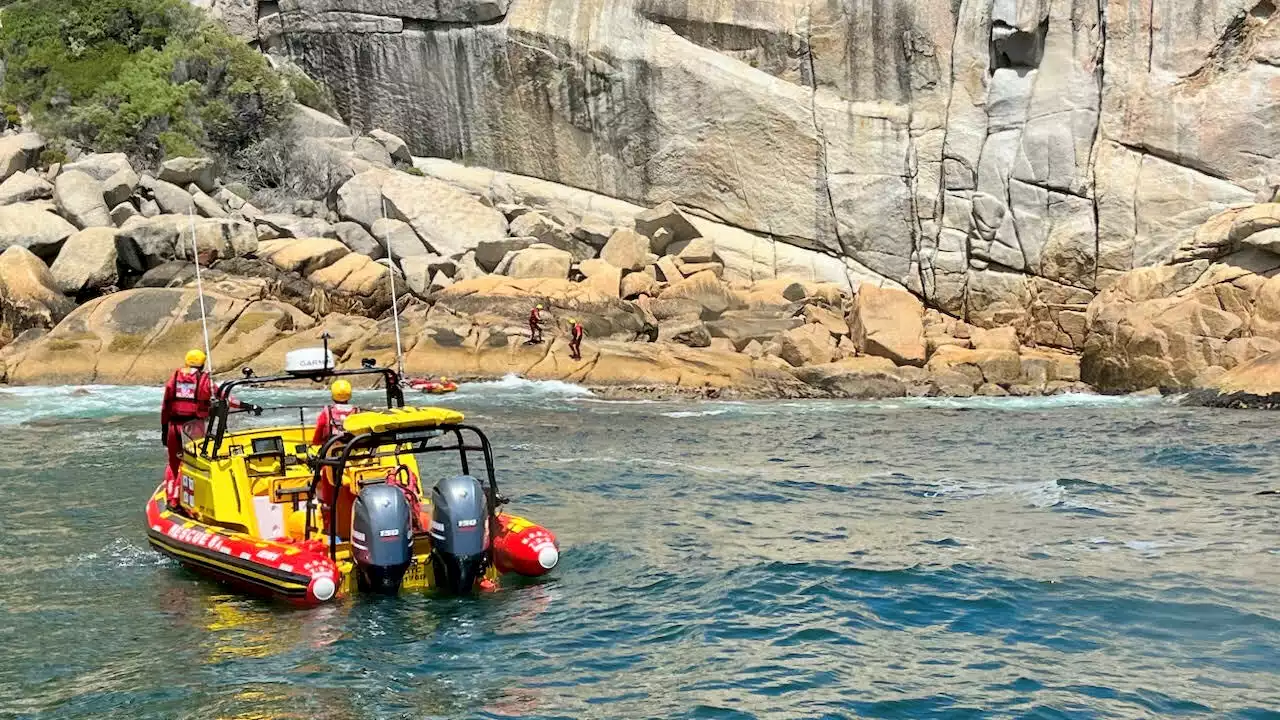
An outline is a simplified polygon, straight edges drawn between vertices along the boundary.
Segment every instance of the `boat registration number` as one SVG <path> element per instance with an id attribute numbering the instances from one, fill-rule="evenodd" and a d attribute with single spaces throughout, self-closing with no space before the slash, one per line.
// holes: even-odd
<path id="1" fill-rule="evenodd" d="M 413 562 L 406 572 L 402 583 L 402 587 L 408 589 L 423 589 L 430 586 L 431 572 L 428 561 Z"/>

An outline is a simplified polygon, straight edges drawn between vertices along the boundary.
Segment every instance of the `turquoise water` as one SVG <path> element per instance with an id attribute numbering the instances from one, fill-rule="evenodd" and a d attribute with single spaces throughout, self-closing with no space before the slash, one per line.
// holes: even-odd
<path id="1" fill-rule="evenodd" d="M 564 552 L 555 576 L 471 601 L 409 596 L 299 611 L 237 597 L 153 554 L 146 546 L 141 510 L 162 463 L 153 389 L 0 389 L 0 717 L 113 718 L 970 718 L 1132 718 L 1153 717 L 1280 718 L 1280 497 L 1256 493 L 1279 488 L 1277 415 L 1181 408 L 1156 400 L 1086 398 L 858 403 L 623 403 L 598 401 L 574 386 L 511 380 L 466 388 L 447 400 L 491 433 L 514 509 L 554 529 Z"/>

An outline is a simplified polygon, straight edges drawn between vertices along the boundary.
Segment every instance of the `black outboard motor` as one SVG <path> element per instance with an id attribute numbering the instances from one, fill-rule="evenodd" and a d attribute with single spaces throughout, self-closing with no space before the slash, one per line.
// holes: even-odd
<path id="1" fill-rule="evenodd" d="M 441 480 L 432 490 L 432 510 L 430 534 L 432 538 L 432 560 L 435 582 L 438 590 L 446 594 L 459 595 L 472 593 L 475 582 L 483 576 L 491 560 L 488 499 L 483 486 L 474 476 L 460 475 Z"/>
<path id="2" fill-rule="evenodd" d="M 351 539 L 359 587 L 363 591 L 385 594 L 396 594 L 412 559 L 412 539 L 411 510 L 403 492 L 397 487 L 385 484 L 374 484 L 363 488 L 353 504 Z"/>

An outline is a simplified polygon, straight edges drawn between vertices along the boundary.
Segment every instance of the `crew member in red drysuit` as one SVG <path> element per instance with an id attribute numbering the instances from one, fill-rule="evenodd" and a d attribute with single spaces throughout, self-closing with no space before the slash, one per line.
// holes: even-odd
<path id="1" fill-rule="evenodd" d="M 311 444 L 318 447 L 322 446 L 334 435 L 343 432 L 343 424 L 349 416 L 359 411 L 351 404 L 352 386 L 347 380 L 340 379 L 331 384 L 331 397 L 333 402 L 322 410 L 317 420 Z M 355 498 L 345 484 L 335 495 L 332 469 L 325 466 L 322 471 L 323 480 L 318 487 L 318 495 L 324 508 L 323 518 L 326 523 L 329 517 L 327 510 L 333 502 L 336 495 L 338 499 L 338 527 L 350 527 L 350 508 Z"/>
<path id="2" fill-rule="evenodd" d="M 166 500 L 170 509 L 178 509 L 180 505 L 180 474 L 184 428 L 191 437 L 198 437 L 203 431 L 203 424 L 209 416 L 214 387 L 209 375 L 204 369 L 207 358 L 203 351 L 194 348 L 186 354 L 184 367 L 177 369 L 166 384 L 161 410 L 162 440 L 168 451 L 168 461 L 165 480 Z M 231 397 L 230 402 L 233 408 L 245 407 L 259 414 L 262 410 L 258 406 L 243 404 Z"/>
<path id="3" fill-rule="evenodd" d="M 584 329 L 581 323 L 574 318 L 571 322 L 571 328 L 569 348 L 571 358 L 575 360 L 581 360 L 581 345 L 584 335 Z"/>
<path id="4" fill-rule="evenodd" d="M 348 381 L 339 379 L 331 385 L 331 397 L 333 402 L 322 410 L 317 420 L 311 443 L 315 446 L 322 446 L 332 435 L 342 431 L 342 426 L 347 417 L 358 411 L 350 402 L 352 394 L 352 386 Z"/>
<path id="5" fill-rule="evenodd" d="M 538 344 L 543 341 L 542 332 L 542 316 L 543 304 L 538 304 L 531 312 L 529 318 L 530 335 L 530 344 Z"/>

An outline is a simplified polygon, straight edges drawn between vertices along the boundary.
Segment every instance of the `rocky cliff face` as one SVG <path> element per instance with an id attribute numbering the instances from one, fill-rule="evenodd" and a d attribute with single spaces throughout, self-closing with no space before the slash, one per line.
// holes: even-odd
<path id="1" fill-rule="evenodd" d="M 981 325 L 1012 324 L 1027 341 L 1072 348 L 1083 344 L 1086 303 L 1124 271 L 1169 262 L 1183 236 L 1229 204 L 1270 198 L 1280 180 L 1280 107 L 1273 100 L 1280 85 L 1280 25 L 1273 0 L 771 0 L 749 3 L 702 0 L 278 0 L 212 0 L 213 10 L 268 51 L 290 54 L 335 91 L 346 120 L 361 130 L 382 126 L 403 136 L 417 155 L 439 156 L 579 187 L 650 207 L 668 199 L 766 239 L 837 257 L 858 278 L 871 273 L 914 290 L 932 305 Z"/>

